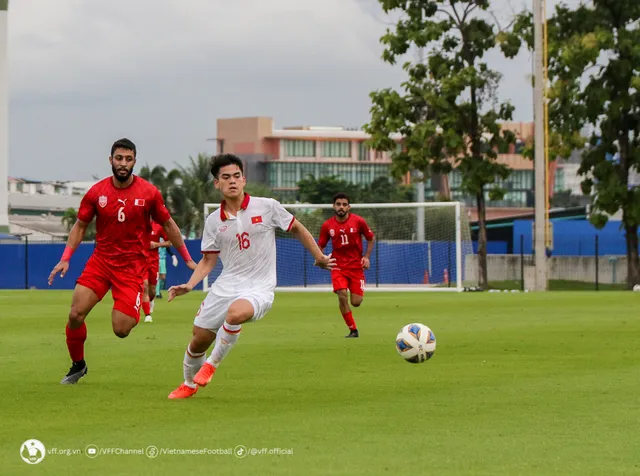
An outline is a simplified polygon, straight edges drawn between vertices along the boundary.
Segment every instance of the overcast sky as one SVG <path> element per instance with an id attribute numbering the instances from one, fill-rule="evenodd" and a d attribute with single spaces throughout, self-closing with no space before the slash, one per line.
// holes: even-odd
<path id="1" fill-rule="evenodd" d="M 378 41 L 389 19 L 382 14 L 373 0 L 11 0 L 9 17 L 10 96 L 9 129 L 9 175 L 42 180 L 90 180 L 93 174 L 102 177 L 110 174 L 107 158 L 112 141 L 123 136 L 131 138 L 139 147 L 138 165 L 186 163 L 190 154 L 214 152 L 214 143 L 205 140 L 216 135 L 216 118 L 263 115 L 274 117 L 277 127 L 303 124 L 359 127 L 368 120 L 370 90 L 399 85 L 404 78 L 402 68 L 387 65 L 380 60 L 382 49 Z M 529 53 L 524 53 L 510 63 L 492 54 L 489 64 L 504 75 L 499 95 L 516 105 L 515 120 L 532 120 L 532 93 L 527 77 L 531 70 Z M 511 0 L 515 7 L 524 0 Z"/>

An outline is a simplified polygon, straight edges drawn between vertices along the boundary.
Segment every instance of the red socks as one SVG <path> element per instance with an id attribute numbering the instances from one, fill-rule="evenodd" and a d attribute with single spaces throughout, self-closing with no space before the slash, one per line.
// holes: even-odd
<path id="1" fill-rule="evenodd" d="M 143 302 L 142 304 L 142 308 L 145 315 L 145 316 L 150 315 L 151 312 L 150 307 L 150 302 Z"/>
<path id="2" fill-rule="evenodd" d="M 357 327 L 351 311 L 348 312 L 342 315 L 344 320 L 346 324 L 350 330 L 355 330 Z"/>
<path id="3" fill-rule="evenodd" d="M 66 341 L 70 356 L 73 362 L 77 362 L 84 359 L 84 345 L 87 335 L 87 330 L 86 325 L 84 321 L 81 327 L 74 329 L 69 328 L 67 323 L 66 330 Z"/>

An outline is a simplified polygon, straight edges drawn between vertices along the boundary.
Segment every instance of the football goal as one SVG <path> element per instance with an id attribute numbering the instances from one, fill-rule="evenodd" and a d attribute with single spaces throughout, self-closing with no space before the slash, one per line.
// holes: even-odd
<path id="1" fill-rule="evenodd" d="M 455 202 L 433 202 L 423 203 L 411 202 L 407 203 L 383 203 L 351 204 L 351 212 L 365 218 L 375 236 L 369 269 L 365 271 L 366 291 L 440 291 L 459 292 L 477 285 L 477 264 L 474 253 L 467 210 L 463 203 Z M 278 229 L 276 233 L 277 273 L 277 291 L 289 291 L 324 292 L 332 290 L 330 272 L 313 266 L 313 259 L 299 241 Z M 283 204 L 317 239 L 323 222 L 334 215 L 331 204 Z M 219 261 L 217 266 L 203 281 L 203 290 L 207 290 L 222 270 L 222 265 Z M 204 211 L 206 217 L 220 206 L 216 204 L 205 204 Z M 324 253 L 332 252 L 330 242 Z M 367 243 L 363 236 L 363 248 L 366 249 Z"/>

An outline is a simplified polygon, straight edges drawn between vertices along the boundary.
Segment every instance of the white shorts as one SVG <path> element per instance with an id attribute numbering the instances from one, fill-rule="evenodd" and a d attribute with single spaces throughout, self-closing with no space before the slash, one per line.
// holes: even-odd
<path id="1" fill-rule="evenodd" d="M 194 325 L 215 332 L 222 326 L 225 321 L 228 310 L 231 304 L 238 299 L 243 299 L 248 301 L 252 304 L 254 311 L 253 317 L 248 322 L 260 320 L 265 316 L 272 306 L 274 299 L 274 292 L 264 292 L 260 293 L 252 292 L 240 293 L 234 296 L 220 296 L 210 289 L 208 294 L 202 302 L 199 310 L 194 320 Z"/>

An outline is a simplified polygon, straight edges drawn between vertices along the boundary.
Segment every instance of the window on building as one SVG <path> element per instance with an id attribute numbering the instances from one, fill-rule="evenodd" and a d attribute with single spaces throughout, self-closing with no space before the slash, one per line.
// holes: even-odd
<path id="1" fill-rule="evenodd" d="M 268 167 L 269 187 L 273 188 L 277 188 L 281 186 L 278 180 L 278 169 L 280 164 L 278 163 L 268 163 L 267 165 Z"/>
<path id="2" fill-rule="evenodd" d="M 560 167 L 557 167 L 555 173 L 554 188 L 554 192 L 559 192 L 565 190 L 565 185 L 564 168 Z"/>
<path id="3" fill-rule="evenodd" d="M 310 176 L 316 177 L 317 174 L 316 169 L 316 163 L 300 163 L 299 166 L 300 176 L 300 180 L 306 179 Z"/>
<path id="4" fill-rule="evenodd" d="M 286 163 L 282 162 L 284 163 L 279 164 L 282 171 L 281 175 L 282 181 L 281 187 L 288 188 L 297 187 L 298 178 L 297 180 L 298 172 L 298 168 L 299 164 L 295 163 Z"/>
<path id="5" fill-rule="evenodd" d="M 369 155 L 370 149 L 366 144 L 365 142 L 360 142 L 359 145 L 358 156 L 358 160 L 361 161 L 369 161 Z"/>
<path id="6" fill-rule="evenodd" d="M 351 142 L 347 141 L 327 141 L 322 143 L 323 151 L 322 156 L 329 158 L 351 158 Z"/>
<path id="7" fill-rule="evenodd" d="M 311 140 L 284 140 L 285 157 L 315 157 L 316 153 L 316 145 L 315 141 Z"/>

